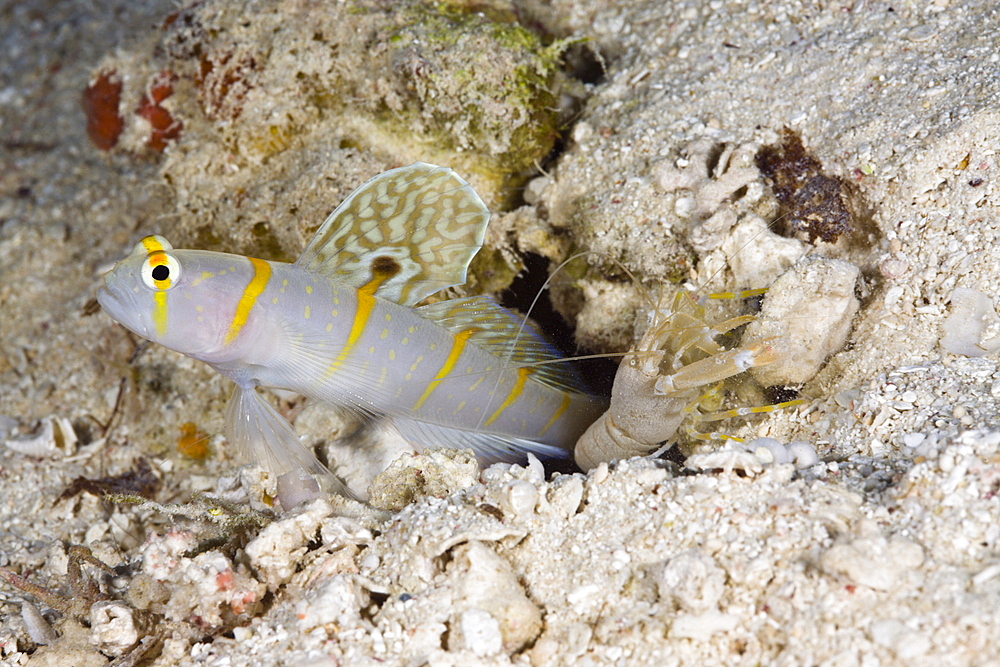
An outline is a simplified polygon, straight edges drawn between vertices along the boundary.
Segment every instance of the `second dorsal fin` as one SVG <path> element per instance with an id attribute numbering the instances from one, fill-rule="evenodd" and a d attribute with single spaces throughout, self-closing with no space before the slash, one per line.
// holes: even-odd
<path id="1" fill-rule="evenodd" d="M 358 288 L 375 283 L 374 295 L 409 307 L 444 288 L 465 283 L 468 264 L 482 245 L 489 216 L 488 209 L 469 184 L 448 168 L 418 162 L 409 166 L 386 171 L 362 184 L 329 215 L 295 264 L 310 271 Z"/>

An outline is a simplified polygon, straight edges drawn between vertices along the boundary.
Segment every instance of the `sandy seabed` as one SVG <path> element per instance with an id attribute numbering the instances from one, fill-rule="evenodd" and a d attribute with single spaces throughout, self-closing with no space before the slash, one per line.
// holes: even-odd
<path id="1" fill-rule="evenodd" d="M 382 169 L 423 157 L 405 138 L 377 150 L 351 139 L 383 135 L 357 119 L 337 135 L 302 103 L 282 98 L 282 65 L 319 73 L 318 56 L 283 32 L 256 30 L 284 12 L 299 18 L 307 8 L 295 3 L 202 4 L 186 10 L 205 25 L 228 26 L 247 52 L 270 54 L 245 67 L 258 79 L 221 78 L 229 94 L 245 81 L 246 126 L 184 110 L 198 94 L 179 83 L 163 106 L 185 122 L 163 154 L 146 151 L 150 128 L 132 117 L 160 63 L 179 54 L 177 44 L 157 45 L 172 3 L 0 5 L 0 442 L 0 565 L 68 598 L 64 614 L 8 585 L 0 602 L 0 653 L 5 664 L 151 664 L 646 665 L 692 664 L 985 665 L 1000 656 L 1000 377 L 996 354 L 1000 213 L 996 147 L 1000 129 L 999 15 L 991 2 L 636 2 L 492 4 L 494 20 L 516 17 L 559 36 L 586 35 L 602 61 L 592 83 L 579 82 L 562 152 L 525 190 L 523 207 L 503 206 L 502 178 L 469 176 L 501 213 L 494 224 L 518 240 L 487 242 L 554 257 L 563 243 L 617 257 L 651 289 L 681 269 L 700 290 L 768 286 L 805 252 L 857 266 L 857 311 L 846 343 L 814 377 L 796 380 L 806 404 L 737 427 L 735 435 L 806 444 L 820 460 L 800 466 L 763 451 L 698 451 L 682 465 L 638 458 L 576 474 L 547 475 L 538 463 L 477 471 L 466 456 L 433 453 L 399 464 L 384 484 L 423 481 L 388 518 L 320 500 L 268 522 L 256 471 L 235 466 L 217 437 L 207 461 L 188 460 L 173 450 L 184 421 L 218 433 L 228 390 L 223 381 L 191 360 L 130 338 L 91 304 L 100 275 L 144 234 L 174 230 L 184 239 L 250 252 L 256 222 L 270 219 L 269 247 L 289 252 L 351 188 Z M 762 146 L 780 143 L 787 127 L 826 172 L 847 184 L 860 223 L 840 241 L 823 245 L 752 229 L 774 206 L 774 195 L 754 159 Z M 628 345 L 642 300 L 635 285 L 593 270 L 557 306 L 576 315 L 577 337 L 595 347 Z M 89 142 L 79 99 L 99 68 L 113 66 L 122 78 L 127 125 L 114 151 L 102 153 Z M 157 506 L 110 505 L 90 494 L 57 500 L 73 479 L 118 476 L 143 455 L 153 461 Z M 76 552 L 67 545 L 84 545 L 116 571 L 99 592 L 68 588 Z M 345 475 L 383 466 L 399 453 L 333 448 Z M 358 46 L 332 54 L 326 70 L 357 82 Z M 327 419 L 308 407 L 296 424 L 301 432 L 322 433 Z M 333 4 L 315 25 L 352 27 L 345 9 Z M 244 141 L 257 126 L 275 127 L 276 144 Z M 399 90 L 372 73 L 387 105 Z M 200 490 L 222 498 L 202 506 L 187 501 Z M 235 539 L 214 548 L 195 548 L 212 535 Z M 273 121 L 266 115 L 282 105 L 296 107 Z"/>

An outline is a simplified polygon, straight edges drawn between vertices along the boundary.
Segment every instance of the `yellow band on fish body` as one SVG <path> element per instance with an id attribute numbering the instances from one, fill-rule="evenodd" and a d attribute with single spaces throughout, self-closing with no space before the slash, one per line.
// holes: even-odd
<path id="1" fill-rule="evenodd" d="M 400 266 L 389 258 L 379 257 L 372 262 L 372 279 L 357 290 L 358 304 L 354 319 L 346 343 L 327 370 L 327 376 L 331 375 L 342 365 L 360 337 L 375 306 L 375 299 L 374 295 L 381 285 L 398 273 Z"/>
<path id="2" fill-rule="evenodd" d="M 533 369 L 527 368 L 522 368 L 517 370 L 517 380 L 501 406 L 484 422 L 484 426 L 488 426 L 493 422 L 509 407 L 515 402 L 522 392 L 526 381 Z"/>
<path id="3" fill-rule="evenodd" d="M 546 424 L 537 435 L 536 437 L 540 437 L 545 434 L 548 429 L 564 414 L 571 404 L 571 398 L 569 393 L 565 391 L 562 392 L 563 397 L 560 405 Z"/>
<path id="4" fill-rule="evenodd" d="M 454 336 L 454 342 L 448 356 L 440 369 L 413 407 L 414 410 L 418 410 L 436 388 L 441 379 L 447 376 L 453 369 L 464 348 L 466 343 L 471 336 L 480 331 L 480 329 L 475 328 L 471 328 L 460 331 Z"/>
<path id="5" fill-rule="evenodd" d="M 270 265 L 264 260 L 248 257 L 248 260 L 254 268 L 254 274 L 245 289 L 238 303 L 232 320 L 225 337 L 224 344 L 228 345 L 233 342 L 247 322 L 250 312 L 268 283 L 271 273 Z"/>

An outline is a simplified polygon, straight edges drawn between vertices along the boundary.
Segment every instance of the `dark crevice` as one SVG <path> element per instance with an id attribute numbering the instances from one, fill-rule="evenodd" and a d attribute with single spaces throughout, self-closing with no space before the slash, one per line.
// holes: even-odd
<path id="1" fill-rule="evenodd" d="M 549 276 L 549 261 L 543 256 L 527 252 L 522 258 L 525 267 L 506 290 L 500 294 L 500 302 L 504 307 L 529 316 L 536 324 L 538 329 L 563 356 L 570 357 L 589 354 L 588 350 L 580 349 L 574 342 L 574 328 L 553 308 L 548 290 L 541 290 Z M 618 363 L 616 359 L 585 359 L 572 362 L 585 388 L 596 395 L 610 396 L 613 382 Z M 533 301 L 540 291 L 541 295 L 529 313 Z"/>
<path id="2" fill-rule="evenodd" d="M 578 80 L 586 84 L 599 84 L 605 81 L 606 74 L 607 60 L 604 54 L 600 54 L 594 41 L 586 41 L 570 46 L 563 55 L 564 68 L 568 73 Z"/>
<path id="3" fill-rule="evenodd" d="M 726 143 L 718 143 L 713 145 L 707 156 L 706 165 L 705 164 L 706 170 L 705 177 L 713 177 L 715 174 L 720 173 L 720 161 L 727 148 Z"/>
<path id="4" fill-rule="evenodd" d="M 562 70 L 569 77 L 584 85 L 574 84 L 568 85 L 562 97 L 562 107 L 560 111 L 560 127 L 553 146 L 547 155 L 540 161 L 539 166 L 545 171 L 555 164 L 567 147 L 568 138 L 575 123 L 580 118 L 587 101 L 593 91 L 593 87 L 604 83 L 606 78 L 608 62 L 592 40 L 571 44 L 562 54 L 563 65 Z"/>

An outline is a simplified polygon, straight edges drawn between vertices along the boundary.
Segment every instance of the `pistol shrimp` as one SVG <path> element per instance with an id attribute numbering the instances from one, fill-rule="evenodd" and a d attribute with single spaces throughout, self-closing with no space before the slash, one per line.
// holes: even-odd
<path id="1" fill-rule="evenodd" d="M 799 400 L 758 407 L 742 407 L 723 411 L 703 412 L 702 406 L 719 393 L 720 383 L 750 369 L 777 361 L 783 352 L 775 340 L 728 349 L 714 339 L 754 320 L 749 314 L 711 324 L 706 320 L 705 311 L 686 290 L 680 289 L 670 298 L 665 289 L 650 315 L 651 321 L 641 339 L 623 358 L 616 374 L 609 409 L 576 441 L 575 461 L 584 471 L 614 459 L 648 455 L 661 448 L 662 443 L 673 440 L 680 430 L 691 438 L 705 440 L 739 439 L 716 433 L 702 433 L 695 428 L 697 424 L 770 411 L 803 403 Z M 732 296 L 747 297 L 763 293 L 764 289 L 742 292 Z"/>
<path id="2" fill-rule="evenodd" d="M 686 288 L 678 287 L 674 290 L 663 288 L 656 301 L 647 296 L 649 323 L 640 339 L 624 354 L 599 354 L 594 357 L 621 356 L 608 407 L 577 440 L 574 451 L 575 462 L 583 470 L 594 468 L 602 462 L 655 454 L 676 442 L 679 435 L 691 440 L 742 441 L 738 437 L 711 431 L 702 433 L 697 425 L 779 410 L 805 403 L 799 399 L 767 405 L 717 410 L 724 382 L 749 370 L 779 361 L 788 353 L 784 337 L 777 334 L 749 344 L 728 347 L 715 340 L 759 319 L 753 315 L 742 315 L 711 323 L 705 309 Z M 743 299 L 766 294 L 768 288 L 709 294 L 707 299 Z M 542 289 L 568 264 L 592 253 L 581 253 L 564 261 L 553 273 Z M 638 281 L 627 268 L 615 262 L 638 285 Z M 560 363 L 574 358 L 541 362 Z"/>

